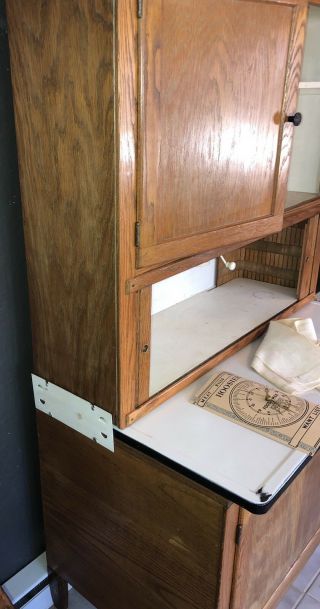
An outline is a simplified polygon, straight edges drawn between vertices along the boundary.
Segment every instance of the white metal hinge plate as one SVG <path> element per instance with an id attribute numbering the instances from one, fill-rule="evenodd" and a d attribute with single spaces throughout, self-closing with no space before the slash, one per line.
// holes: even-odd
<path id="1" fill-rule="evenodd" d="M 33 389 L 36 408 L 61 422 L 111 451 L 114 452 L 113 428 L 112 421 L 112 415 L 104 410 L 79 397 L 36 375 L 32 374 Z"/>

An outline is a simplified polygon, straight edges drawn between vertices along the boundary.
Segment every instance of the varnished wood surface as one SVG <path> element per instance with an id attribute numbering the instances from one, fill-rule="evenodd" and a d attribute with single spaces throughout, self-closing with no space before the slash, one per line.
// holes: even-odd
<path id="1" fill-rule="evenodd" d="M 217 495 L 117 440 L 114 455 L 46 415 L 38 412 L 38 422 L 41 462 L 42 487 L 48 562 L 56 572 L 70 583 L 99 609 L 196 609 L 227 609 L 229 599 L 225 599 L 224 604 L 218 604 L 221 577 L 231 579 L 230 561 L 225 558 L 223 567 L 223 544 L 226 522 L 228 520 L 228 533 L 234 540 L 236 520 L 234 510 L 229 517 L 228 503 Z"/>
<path id="2" fill-rule="evenodd" d="M 287 121 L 287 117 L 294 115 L 297 110 L 300 77 L 302 64 L 306 27 L 308 12 L 308 4 L 307 0 L 301 0 L 293 11 L 293 18 L 289 49 L 288 64 L 288 75 L 285 86 L 282 114 L 283 124 L 280 130 L 281 144 L 281 148 L 276 170 L 277 177 L 276 188 L 276 199 L 279 204 L 285 205 L 288 192 L 288 179 L 292 147 L 294 127 L 293 123 Z"/>
<path id="3" fill-rule="evenodd" d="M 138 349 L 139 353 L 138 358 L 138 402 L 139 404 L 145 402 L 149 397 L 150 375 L 150 364 L 151 342 L 151 319 L 152 297 L 152 287 L 143 288 L 139 293 L 140 298 L 139 321 L 139 328 Z"/>
<path id="4" fill-rule="evenodd" d="M 126 289 L 127 293 L 138 290 L 169 277 L 177 273 L 181 272 L 199 264 L 206 262 L 212 258 L 232 252 L 235 248 L 235 244 L 231 246 L 216 248 L 204 253 L 194 255 L 190 257 L 158 267 L 148 270 L 138 269 L 134 270 L 136 274 L 132 279 L 128 279 L 126 283 Z M 284 215 L 283 228 L 297 224 L 319 213 L 320 209 L 320 200 L 319 198 L 310 202 L 302 203 L 291 208 L 286 209 Z M 236 247 L 245 247 L 250 243 L 254 243 L 256 239 L 252 238 L 251 240 L 241 241 Z"/>
<path id="5" fill-rule="evenodd" d="M 224 532 L 223 545 L 222 566 L 221 570 L 218 609 L 230 609 L 230 603 L 232 587 L 234 563 L 236 551 L 236 530 L 238 523 L 240 509 L 238 505 L 233 504 L 227 509 Z"/>
<path id="6" fill-rule="evenodd" d="M 23 207 L 33 337 L 34 371 L 41 376 L 113 413 L 117 409 L 116 392 L 115 232 L 114 87 L 113 67 L 114 19 L 112 0 L 42 0 L 8 0 L 7 6 L 16 125 Z"/>
<path id="7" fill-rule="evenodd" d="M 281 584 L 294 563 L 320 528 L 320 513 L 319 509 L 320 493 L 320 453 L 318 452 L 266 515 L 256 516 L 246 513 L 246 518 L 243 525 L 240 548 L 237 554 L 234 580 L 233 597 L 230 609 L 263 609 L 276 589 Z"/>
<path id="8" fill-rule="evenodd" d="M 285 209 L 286 210 L 288 210 L 292 207 L 296 207 L 294 206 L 299 205 L 302 203 L 307 203 L 314 200 L 319 199 L 319 193 L 302 192 L 296 191 L 288 191 L 286 200 Z"/>
<path id="9" fill-rule="evenodd" d="M 13 606 L 10 600 L 2 588 L 1 586 L 0 589 L 0 609 L 13 609 Z"/>
<path id="10" fill-rule="evenodd" d="M 320 215 L 319 217 L 319 221 L 317 235 L 315 244 L 315 248 L 313 254 L 313 264 L 310 283 L 310 292 L 316 292 L 318 283 L 320 267 Z"/>
<path id="11" fill-rule="evenodd" d="M 288 227 L 277 233 L 268 237 L 263 240 L 256 242 L 245 248 L 245 253 L 243 259 L 239 265 L 242 270 L 244 278 L 254 279 L 260 281 L 294 288 L 297 290 L 299 274 L 302 267 L 302 245 L 306 230 L 304 224 L 300 223 L 299 225 Z M 304 294 L 301 297 L 308 295 Z"/>
<path id="12" fill-rule="evenodd" d="M 158 267 L 147 270 L 143 273 L 139 273 L 132 278 L 127 280 L 126 285 L 126 289 L 127 293 L 137 291 L 174 275 L 206 262 L 222 254 L 223 255 L 227 254 L 233 251 L 236 245 L 232 245 L 221 248 L 215 248 L 203 253 L 192 256 Z M 254 240 L 254 238 L 240 242 L 238 247 L 243 247 Z"/>
<path id="13" fill-rule="evenodd" d="M 283 225 L 283 216 L 277 216 L 259 220 L 259 230 L 256 222 L 250 222 L 216 230 L 214 231 L 166 242 L 162 244 L 150 247 L 137 249 L 137 266 L 150 266 L 173 261 L 186 256 L 192 256 L 201 252 L 212 250 L 213 246 L 220 252 L 225 251 L 231 246 L 232 250 L 236 244 L 247 242 L 251 242 L 259 238 L 280 231 Z"/>
<path id="14" fill-rule="evenodd" d="M 137 420 L 153 410 L 162 403 L 193 382 L 220 363 L 246 346 L 261 335 L 266 329 L 270 320 L 268 320 L 222 351 L 189 372 L 187 374 L 168 386 L 163 390 L 149 399 L 127 415 L 124 427 L 133 423 Z M 287 317 L 299 310 L 302 306 L 315 299 L 315 294 L 312 293 L 275 316 L 271 319 L 279 319 Z"/>
<path id="15" fill-rule="evenodd" d="M 290 226 L 307 219 L 319 213 L 320 211 L 320 197 L 314 200 L 306 203 L 302 203 L 293 207 L 289 208 L 285 211 L 284 218 L 284 227 Z"/>
<path id="16" fill-rule="evenodd" d="M 222 261 L 219 259 L 217 285 L 221 285 L 235 278 L 236 276 L 283 286 L 297 288 L 300 269 L 302 262 L 302 246 L 305 230 L 305 225 L 301 222 L 299 225 L 285 228 L 281 231 L 263 239 L 244 246 L 242 249 L 230 252 L 229 259 L 236 261 L 237 266 L 236 271 L 232 272 L 226 268 Z"/>
<path id="17" fill-rule="evenodd" d="M 319 226 L 319 214 L 308 220 L 304 233 L 301 267 L 300 270 L 297 294 L 298 292 L 298 299 L 303 298 L 312 291 L 311 286 L 312 272 L 313 274 L 315 260 L 319 260 L 319 254 L 316 250 Z"/>
<path id="18" fill-rule="evenodd" d="M 117 66 L 116 73 L 117 121 L 117 165 L 118 171 L 117 186 L 118 222 L 117 233 L 119 261 L 117 283 L 117 290 L 119 311 L 118 328 L 119 394 L 119 414 L 118 423 L 123 426 L 127 414 L 138 401 L 138 364 L 139 300 L 139 294 L 126 294 L 126 280 L 134 275 L 135 265 L 135 257 L 134 232 L 136 217 L 136 164 L 137 142 L 137 46 L 136 42 L 137 34 L 137 0 L 118 0 L 115 4 L 117 12 L 117 41 L 116 50 Z"/>
<path id="19" fill-rule="evenodd" d="M 301 60 L 302 26 L 295 30 L 296 17 L 295 2 L 287 5 L 264 2 L 254 3 L 243 1 L 235 5 L 229 0 L 221 2 L 187 0 L 182 11 L 178 2 L 164 3 L 157 0 L 145 3 L 141 35 L 142 56 L 141 131 L 143 161 L 142 172 L 142 190 L 138 212 L 141 223 L 141 246 L 137 263 L 142 266 L 181 257 L 216 245 L 224 245 L 241 240 L 238 226 L 242 224 L 243 234 L 254 233 L 257 237 L 279 229 L 284 203 L 283 183 L 286 177 L 292 126 L 284 130 L 285 143 L 282 148 L 282 119 L 294 98 L 293 91 Z M 287 55 L 294 30 L 294 53 Z M 281 183 L 276 190 L 278 167 Z"/>

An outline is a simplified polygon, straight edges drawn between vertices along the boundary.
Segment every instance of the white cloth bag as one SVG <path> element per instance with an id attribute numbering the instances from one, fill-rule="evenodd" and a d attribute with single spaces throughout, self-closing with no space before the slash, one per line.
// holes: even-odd
<path id="1" fill-rule="evenodd" d="M 270 322 L 268 330 L 253 359 L 252 366 L 261 376 L 285 392 L 292 394 L 299 394 L 316 388 L 320 389 L 320 348 L 313 324 L 311 319 L 294 318 Z"/>

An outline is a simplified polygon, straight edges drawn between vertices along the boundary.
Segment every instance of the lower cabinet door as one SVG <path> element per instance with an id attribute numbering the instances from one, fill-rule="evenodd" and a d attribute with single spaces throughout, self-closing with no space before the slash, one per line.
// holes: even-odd
<path id="1" fill-rule="evenodd" d="M 270 510 L 266 515 L 253 515 L 241 509 L 240 518 L 243 524 L 240 544 L 236 555 L 231 609 L 273 609 L 277 604 L 291 582 L 296 576 L 320 539 L 320 451 L 309 463 Z"/>
<path id="2" fill-rule="evenodd" d="M 73 586 L 98 609 L 229 609 L 235 546 L 235 533 L 238 520 L 238 507 L 189 478 L 117 439 L 114 454 L 43 413 L 38 413 L 38 426 L 47 557 L 49 567 Z"/>

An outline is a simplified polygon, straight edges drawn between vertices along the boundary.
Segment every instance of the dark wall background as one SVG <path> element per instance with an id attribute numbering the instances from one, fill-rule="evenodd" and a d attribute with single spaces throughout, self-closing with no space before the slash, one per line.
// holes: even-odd
<path id="1" fill-rule="evenodd" d="M 26 272 L 19 187 L 11 88 L 8 45 L 6 29 L 4 0 L 0 0 L 0 584 L 5 581 L 40 554 L 43 550 L 43 533 L 41 515 L 34 405 L 30 374 L 32 367 L 32 358 Z"/>

